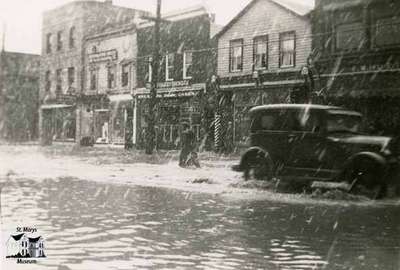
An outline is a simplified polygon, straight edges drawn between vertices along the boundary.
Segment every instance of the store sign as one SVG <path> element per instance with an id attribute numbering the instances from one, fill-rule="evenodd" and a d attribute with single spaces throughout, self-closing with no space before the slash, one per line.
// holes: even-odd
<path id="1" fill-rule="evenodd" d="M 198 90 L 192 90 L 188 91 L 178 91 L 180 92 L 172 91 L 160 93 L 157 93 L 157 98 L 162 98 L 181 97 L 190 97 L 195 96 L 198 92 Z M 150 98 L 150 94 L 146 93 L 147 94 L 139 94 L 138 97 L 140 99 L 145 99 Z"/>
<path id="2" fill-rule="evenodd" d="M 183 81 L 170 81 L 157 83 L 157 88 L 169 88 L 182 87 L 189 86 L 190 84 L 189 80 L 185 80 Z"/>
<path id="3" fill-rule="evenodd" d="M 90 63 L 103 62 L 117 60 L 117 50 L 115 49 L 111 49 L 113 50 L 109 50 L 95 53 L 89 54 L 89 61 Z"/>

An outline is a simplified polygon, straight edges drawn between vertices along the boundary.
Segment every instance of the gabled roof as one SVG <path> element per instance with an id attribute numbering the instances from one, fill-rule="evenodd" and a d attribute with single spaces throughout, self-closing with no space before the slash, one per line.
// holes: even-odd
<path id="1" fill-rule="evenodd" d="M 11 235 L 11 236 L 15 241 L 19 241 L 22 237 L 24 234 L 25 233 L 20 233 L 22 234 L 15 235 Z"/>
<path id="2" fill-rule="evenodd" d="M 29 238 L 29 242 L 32 243 L 38 242 L 39 239 L 41 239 L 41 236 L 37 237 L 34 238 L 28 237 Z"/>
<path id="3" fill-rule="evenodd" d="M 300 17 L 304 17 L 312 11 L 314 7 L 314 0 L 252 0 L 249 4 L 236 15 L 220 32 L 216 34 L 216 38 L 220 37 L 223 34 L 230 28 L 244 15 L 259 1 L 268 1 L 273 3 L 282 8 L 291 12 L 295 15 Z"/>

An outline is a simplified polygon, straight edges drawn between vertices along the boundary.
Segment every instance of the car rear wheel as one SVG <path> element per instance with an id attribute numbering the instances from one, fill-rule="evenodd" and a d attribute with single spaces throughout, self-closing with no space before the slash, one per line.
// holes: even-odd
<path id="1" fill-rule="evenodd" d="M 243 175 L 245 180 L 270 180 L 272 177 L 272 169 L 270 165 L 271 165 L 267 157 L 261 153 L 258 153 L 258 154 L 251 156 L 246 162 L 244 169 L 244 175 Z"/>

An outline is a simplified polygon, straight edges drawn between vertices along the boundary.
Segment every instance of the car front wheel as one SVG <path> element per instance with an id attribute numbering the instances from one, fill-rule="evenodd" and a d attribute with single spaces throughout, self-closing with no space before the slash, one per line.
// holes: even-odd
<path id="1" fill-rule="evenodd" d="M 247 161 L 244 168 L 244 178 L 246 181 L 249 180 L 270 180 L 272 177 L 272 169 L 269 161 L 267 157 L 266 157 L 261 154 L 256 154 L 258 155 L 251 156 Z"/>

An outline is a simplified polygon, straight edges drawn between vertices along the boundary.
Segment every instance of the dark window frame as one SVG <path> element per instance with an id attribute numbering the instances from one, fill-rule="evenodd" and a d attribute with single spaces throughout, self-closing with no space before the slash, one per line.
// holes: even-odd
<path id="1" fill-rule="evenodd" d="M 57 34 L 57 51 L 61 51 L 63 48 L 63 31 L 58 31 Z"/>
<path id="2" fill-rule="evenodd" d="M 45 90 L 46 92 L 50 92 L 51 90 L 51 83 L 52 85 L 51 78 L 51 71 L 49 70 L 48 69 L 45 73 Z"/>
<path id="3" fill-rule="evenodd" d="M 69 47 L 70 49 L 75 48 L 76 44 L 76 30 L 75 26 L 74 26 L 70 28 L 69 35 Z"/>
<path id="4" fill-rule="evenodd" d="M 73 87 L 73 86 L 75 82 L 75 67 L 69 67 L 67 72 L 68 88 Z"/>
<path id="5" fill-rule="evenodd" d="M 258 70 L 267 70 L 269 66 L 269 62 L 268 64 L 269 58 L 269 36 L 267 35 L 261 35 L 253 38 L 253 71 Z M 266 47 L 265 56 L 265 65 L 266 66 L 256 67 L 257 54 L 258 56 L 256 49 L 257 51 L 257 45 L 260 43 L 265 43 Z"/>
<path id="6" fill-rule="evenodd" d="M 57 69 L 56 72 L 56 93 L 61 94 L 62 92 L 62 69 Z"/>
<path id="7" fill-rule="evenodd" d="M 52 53 L 52 44 L 51 39 L 52 41 L 52 35 L 51 33 L 47 33 L 46 36 L 46 53 L 48 54 Z"/>
<path id="8" fill-rule="evenodd" d="M 238 39 L 230 40 L 229 43 L 229 72 L 232 73 L 241 72 L 243 71 L 244 61 L 243 57 L 244 53 L 244 39 L 242 38 Z M 240 68 L 236 69 L 233 69 L 233 62 L 232 64 L 233 58 L 234 48 L 237 48 L 235 47 L 240 47 L 241 49 L 241 54 L 240 59 L 241 57 L 241 63 Z M 236 42 L 240 42 L 240 46 L 238 46 L 232 45 Z"/>
<path id="9" fill-rule="evenodd" d="M 121 85 L 122 87 L 126 87 L 129 86 L 130 76 L 130 64 L 123 64 L 121 67 Z M 127 71 L 125 71 L 125 68 L 127 68 Z"/>
<path id="10" fill-rule="evenodd" d="M 296 35 L 296 31 L 285 31 L 287 32 L 283 32 L 279 33 L 279 68 L 283 68 L 281 69 L 287 68 L 291 68 L 296 67 L 296 57 L 297 53 L 296 52 L 297 48 Z M 283 65 L 283 59 L 284 53 L 282 50 L 282 42 L 284 41 L 283 37 L 287 35 L 293 35 L 293 40 L 294 44 L 293 49 L 293 64 L 291 65 Z"/>

